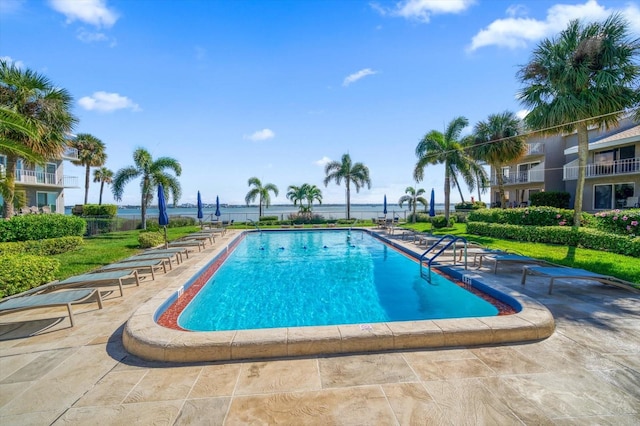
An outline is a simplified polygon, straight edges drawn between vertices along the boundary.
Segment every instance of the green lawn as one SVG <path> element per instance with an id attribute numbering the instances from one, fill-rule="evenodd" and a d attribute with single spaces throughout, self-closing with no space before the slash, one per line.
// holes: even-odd
<path id="1" fill-rule="evenodd" d="M 640 259 L 622 255 L 594 250 L 549 244 L 513 241 L 467 234 L 465 224 L 455 224 L 454 228 L 433 231 L 434 235 L 442 235 L 449 234 L 463 237 L 470 241 L 490 248 L 508 251 L 540 259 L 556 264 L 579 268 L 602 274 L 616 277 L 636 284 L 640 289 Z M 421 231 L 430 231 L 430 224 L 424 223 L 403 225 L 406 228 Z"/>
<path id="2" fill-rule="evenodd" d="M 640 289 L 640 259 L 604 252 L 586 249 L 537 243 L 511 241 L 466 234 L 466 224 L 456 224 L 454 228 L 433 231 L 437 235 L 451 234 L 464 237 L 469 241 L 476 242 L 487 247 L 510 251 L 544 260 L 556 264 L 580 268 L 602 274 L 613 276 L 636 284 Z M 132 255 L 141 251 L 138 247 L 138 235 L 140 231 L 125 231 L 112 233 L 86 238 L 84 246 L 79 250 L 53 256 L 60 261 L 61 266 L 56 278 L 60 279 L 90 271 Z M 173 240 L 198 230 L 197 226 L 177 228 L 168 228 L 168 240 Z M 405 228 L 421 231 L 430 231 L 430 224 L 422 223 L 404 225 Z"/>

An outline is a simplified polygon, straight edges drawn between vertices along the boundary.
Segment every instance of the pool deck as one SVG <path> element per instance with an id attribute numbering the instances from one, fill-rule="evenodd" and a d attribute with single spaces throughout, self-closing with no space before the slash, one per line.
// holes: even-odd
<path id="1" fill-rule="evenodd" d="M 452 348 L 408 349 L 344 355 L 308 355 L 304 357 L 263 360 L 175 363 L 144 360 L 128 353 L 122 344 L 125 325 L 132 316 L 153 314 L 150 302 L 163 293 L 170 292 L 194 274 L 233 237 L 229 234 L 166 274 L 158 273 L 155 281 L 144 280 L 139 287 L 126 286 L 124 298 L 115 292 L 106 296 L 102 311 L 92 304 L 74 306 L 76 326 L 70 329 L 65 309 L 44 309 L 5 315 L 0 319 L 0 425 L 83 424 L 350 424 L 593 424 L 634 425 L 640 423 L 640 296 L 618 288 L 582 281 L 559 281 L 550 296 L 546 279 L 532 276 L 524 289 L 520 284 L 522 265 L 501 266 L 498 274 L 493 274 L 491 266 L 472 271 L 485 281 L 499 285 L 545 306 L 553 314 L 556 329 L 548 338 L 527 343 L 474 345 L 461 341 Z"/>

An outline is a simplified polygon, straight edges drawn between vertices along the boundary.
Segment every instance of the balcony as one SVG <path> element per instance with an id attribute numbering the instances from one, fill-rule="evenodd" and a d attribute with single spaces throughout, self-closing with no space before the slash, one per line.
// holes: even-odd
<path id="1" fill-rule="evenodd" d="M 66 148 L 62 155 L 62 159 L 67 160 L 77 160 L 78 158 L 78 151 L 76 148 L 72 148 L 68 147 L 69 148 Z"/>
<path id="2" fill-rule="evenodd" d="M 540 155 L 544 154 L 545 150 L 545 144 L 541 142 L 537 142 L 535 143 L 531 143 L 527 144 L 527 149 L 525 155 Z"/>
<path id="3" fill-rule="evenodd" d="M 586 178 L 609 176 L 633 174 L 640 173 L 640 157 L 618 160 L 612 162 L 592 163 L 586 165 Z M 578 160 L 574 160 L 564 166 L 563 175 L 564 180 L 577 180 L 578 174 Z"/>
<path id="4" fill-rule="evenodd" d="M 79 188 L 78 178 L 74 176 L 66 176 L 64 175 L 32 170 L 22 170 L 15 170 L 15 182 L 19 184 L 29 185 L 48 186 L 67 188 Z"/>
<path id="5" fill-rule="evenodd" d="M 511 173 L 507 176 L 503 176 L 503 181 L 504 185 L 513 185 L 531 183 L 537 183 L 544 182 L 544 163 L 539 165 L 526 171 L 522 171 L 515 173 Z M 493 175 L 490 181 L 491 185 L 494 186 L 498 184 L 497 177 Z"/>

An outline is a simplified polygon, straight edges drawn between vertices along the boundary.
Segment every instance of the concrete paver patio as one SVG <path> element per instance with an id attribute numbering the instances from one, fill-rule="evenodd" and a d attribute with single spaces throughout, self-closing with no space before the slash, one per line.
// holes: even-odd
<path id="1" fill-rule="evenodd" d="M 544 278 L 531 277 L 524 289 L 520 284 L 521 266 L 505 267 L 496 276 L 486 267 L 478 272 L 487 278 L 542 302 L 555 315 L 556 331 L 549 339 L 532 343 L 299 358 L 180 364 L 145 361 L 127 353 L 122 346 L 122 331 L 128 318 L 159 291 L 178 286 L 192 275 L 195 267 L 229 241 L 225 238 L 164 274 L 158 273 L 155 281 L 144 280 L 139 287 L 126 286 L 124 298 L 115 293 L 106 296 L 104 310 L 92 304 L 74 306 L 76 326 L 70 329 L 65 309 L 22 312 L 4 316 L 0 325 L 0 425 L 87 424 L 228 424 L 406 425 L 411 424 L 590 424 L 635 425 L 640 423 L 640 296 L 624 290 L 588 282 L 559 282 L 550 296 Z"/>

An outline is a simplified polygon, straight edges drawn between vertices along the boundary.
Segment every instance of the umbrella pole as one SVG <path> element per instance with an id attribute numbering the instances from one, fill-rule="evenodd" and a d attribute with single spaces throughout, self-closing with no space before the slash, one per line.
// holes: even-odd
<path id="1" fill-rule="evenodd" d="M 165 249 L 169 248 L 168 247 L 167 231 L 167 227 L 166 226 L 162 227 L 164 228 L 164 235 L 165 245 Z"/>

